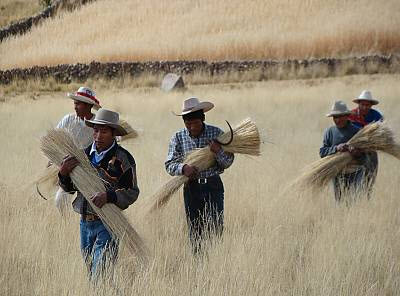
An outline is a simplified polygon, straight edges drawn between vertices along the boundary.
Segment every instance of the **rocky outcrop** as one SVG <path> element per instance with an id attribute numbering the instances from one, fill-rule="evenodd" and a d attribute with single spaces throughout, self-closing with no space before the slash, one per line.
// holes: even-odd
<path id="1" fill-rule="evenodd" d="M 303 60 L 294 60 L 276 61 L 272 60 L 258 61 L 222 61 L 218 62 L 196 61 L 170 61 L 136 62 L 122 62 L 108 63 L 92 62 L 88 64 L 63 64 L 55 66 L 37 66 L 30 68 L 22 68 L 0 71 L 0 84 L 8 84 L 15 80 L 44 79 L 52 77 L 59 83 L 84 82 L 89 78 L 103 78 L 110 79 L 129 76 L 135 78 L 143 74 L 162 75 L 173 73 L 184 76 L 190 74 L 199 73 L 214 77 L 237 73 L 239 78 L 247 73 L 253 73 L 256 80 L 324 77 L 357 74 L 400 73 L 400 57 L 396 55 L 384 56 L 374 55 L 376 56 L 355 57 L 339 59 L 335 58 L 330 58 Z"/>

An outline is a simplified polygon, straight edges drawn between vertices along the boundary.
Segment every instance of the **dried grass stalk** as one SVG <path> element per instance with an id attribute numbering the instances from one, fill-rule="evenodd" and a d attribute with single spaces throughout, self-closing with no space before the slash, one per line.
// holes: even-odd
<path id="1" fill-rule="evenodd" d="M 346 167 L 350 165 L 353 159 L 349 152 L 343 152 L 330 155 L 314 162 L 305 169 L 303 173 L 293 184 L 304 190 L 309 189 L 316 190 L 327 185 L 337 174 L 343 171 Z M 400 159 L 400 146 L 396 141 L 393 132 L 387 124 L 383 122 L 377 122 L 368 125 L 363 128 L 348 141 L 347 143 L 358 149 L 360 149 L 366 152 L 381 151 Z"/>
<path id="2" fill-rule="evenodd" d="M 258 129 L 254 122 L 248 118 L 244 120 L 237 126 L 233 130 L 233 139 L 232 143 L 226 146 L 222 146 L 223 150 L 235 154 L 245 154 L 255 156 L 260 155 L 260 146 L 261 142 Z M 174 176 L 155 193 L 151 199 L 151 200 L 155 200 L 154 204 L 151 206 L 150 211 L 151 212 L 160 208 L 168 202 L 170 198 L 188 179 L 186 176 Z M 186 157 L 184 163 L 197 167 L 199 171 L 202 171 L 213 166 L 215 163 L 214 153 L 210 151 L 209 146 L 195 150 Z M 230 132 L 226 132 L 217 138 L 218 140 L 226 143 L 230 138 Z"/>
<path id="3" fill-rule="evenodd" d="M 125 244 L 132 255 L 136 256 L 142 263 L 146 263 L 147 251 L 141 238 L 119 208 L 115 204 L 107 203 L 101 208 L 96 207 L 89 198 L 98 192 L 105 192 L 105 188 L 102 181 L 98 175 L 96 169 L 92 166 L 83 150 L 77 148 L 70 133 L 66 130 L 62 129 L 53 129 L 48 131 L 47 135 L 41 138 L 41 150 L 50 161 L 56 165 L 60 166 L 64 156 L 69 155 L 74 156 L 79 161 L 79 165 L 71 172 L 70 176 L 75 186 L 83 195 L 110 232 L 115 238 L 119 239 L 121 243 Z"/>

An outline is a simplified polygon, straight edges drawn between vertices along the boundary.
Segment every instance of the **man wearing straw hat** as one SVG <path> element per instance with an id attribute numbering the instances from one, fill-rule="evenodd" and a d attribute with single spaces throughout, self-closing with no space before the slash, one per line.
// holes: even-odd
<path id="1" fill-rule="evenodd" d="M 85 119 L 85 123 L 88 127 L 92 128 L 94 141 L 84 151 L 92 164 L 97 170 L 106 188 L 106 192 L 100 192 L 90 197 L 93 203 L 100 208 L 107 203 L 113 203 L 121 209 L 124 210 L 138 198 L 139 190 L 137 185 L 136 168 L 135 160 L 129 152 L 117 144 L 116 140 L 116 136 L 122 136 L 127 134 L 126 130 L 119 124 L 119 113 L 104 109 L 99 109 L 94 119 L 89 120 Z M 117 242 L 113 240 L 111 235 L 93 209 L 82 194 L 78 192 L 77 197 L 73 203 L 74 210 L 81 215 L 80 229 L 81 245 L 81 250 L 85 260 L 90 268 L 91 275 L 96 275 L 96 270 L 101 262 L 101 270 L 103 270 L 105 261 L 105 254 L 108 254 L 112 260 L 116 258 L 118 247 Z M 78 165 L 78 160 L 72 157 L 67 156 L 62 163 L 59 170 L 59 182 L 61 187 L 67 192 L 76 191 L 69 175 L 74 168 Z"/>
<path id="2" fill-rule="evenodd" d="M 94 114 L 92 112 L 92 108 L 96 109 L 96 110 L 100 108 L 100 103 L 96 96 L 95 92 L 91 89 L 87 87 L 80 87 L 77 92 L 67 94 L 67 97 L 73 100 L 75 113 L 65 115 L 57 125 L 56 128 L 62 128 L 66 129 L 70 132 L 79 148 L 83 149 L 90 145 L 93 141 L 93 129 L 89 127 L 85 124 L 85 119 L 90 120 L 94 118 Z M 57 207 L 63 215 L 71 195 L 60 188 L 59 189 L 56 194 L 55 201 Z"/>
<path id="3" fill-rule="evenodd" d="M 222 234 L 223 226 L 224 194 L 224 189 L 223 184 L 219 175 L 232 164 L 234 157 L 231 153 L 224 152 L 219 143 L 214 140 L 224 132 L 219 128 L 205 123 L 205 114 L 215 106 L 210 102 L 200 102 L 198 98 L 194 97 L 190 97 L 183 102 L 182 112 L 174 115 L 182 116 L 185 127 L 173 135 L 170 141 L 168 155 L 165 163 L 165 167 L 168 173 L 173 176 L 180 175 L 184 175 L 190 179 L 184 186 L 184 199 L 185 209 L 189 230 L 190 238 L 196 252 L 200 246 L 200 239 L 205 235 L 205 230 L 212 231 L 219 235 Z M 197 168 L 183 163 L 185 156 L 195 149 L 204 147 L 209 145 L 210 149 L 215 155 L 216 165 L 206 170 L 199 172 Z"/>
<path id="4" fill-rule="evenodd" d="M 355 192 L 360 189 L 365 181 L 365 162 L 366 160 L 365 153 L 345 143 L 349 140 L 358 132 L 360 128 L 352 124 L 349 119 L 351 112 L 343 101 L 336 101 L 333 105 L 331 111 L 325 116 L 332 117 L 335 125 L 327 129 L 324 134 L 323 145 L 320 149 L 320 154 L 321 158 L 325 157 L 332 154 L 344 152 L 348 152 L 353 156 L 354 160 L 352 164 L 334 178 L 333 183 L 334 185 L 335 199 L 340 202 L 343 194 L 350 191 Z"/>
<path id="5" fill-rule="evenodd" d="M 358 105 L 358 107 L 352 110 L 352 113 L 349 117 L 350 121 L 355 125 L 361 128 L 369 124 L 374 122 L 383 121 L 383 115 L 378 111 L 372 108 L 372 106 L 379 104 L 379 100 L 373 97 L 371 91 L 367 90 L 363 90 L 359 96 L 352 101 Z M 373 151 L 366 154 L 367 158 L 368 172 L 367 171 L 368 182 L 371 190 L 376 178 L 377 173 L 378 169 L 378 157 L 377 152 Z"/>

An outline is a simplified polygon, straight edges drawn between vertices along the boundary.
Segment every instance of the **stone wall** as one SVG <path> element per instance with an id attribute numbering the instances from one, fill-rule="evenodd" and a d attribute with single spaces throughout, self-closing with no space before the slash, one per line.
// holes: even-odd
<path id="1" fill-rule="evenodd" d="M 193 61 L 127 62 L 106 63 L 94 62 L 87 64 L 63 64 L 55 66 L 37 66 L 30 68 L 22 68 L 0 71 L 0 84 L 8 84 L 16 80 L 41 79 L 53 78 L 59 83 L 84 82 L 89 78 L 96 79 L 101 78 L 110 79 L 127 76 L 135 78 L 144 74 L 151 75 L 163 75 L 170 72 L 185 76 L 189 74 L 199 73 L 212 77 L 233 74 L 257 73 L 258 80 L 294 78 L 303 78 L 337 76 L 356 74 L 395 73 L 400 73 L 400 56 L 395 55 L 385 56 L 374 56 L 356 57 L 340 59 L 329 58 L 319 59 L 275 61 L 271 60 L 259 61 L 223 61 L 219 62 Z"/>
<path id="2" fill-rule="evenodd" d="M 66 9 L 70 10 L 87 3 L 95 0 L 54 0 L 51 5 L 46 8 L 41 12 L 36 15 L 23 19 L 15 23 L 0 29 L 0 42 L 6 38 L 12 36 L 19 35 L 23 34 L 28 31 L 34 26 L 35 26 L 45 19 L 53 16 L 61 9 L 65 10 Z"/>

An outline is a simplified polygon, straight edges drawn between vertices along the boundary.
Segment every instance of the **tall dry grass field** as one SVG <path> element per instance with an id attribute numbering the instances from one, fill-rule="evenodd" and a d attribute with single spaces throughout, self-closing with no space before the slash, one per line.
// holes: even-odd
<path id="1" fill-rule="evenodd" d="M 23 18 L 29 17 L 39 12 L 41 8 L 39 0 L 1 0 L 0 5 L 0 28 L 6 26 Z"/>
<path id="2" fill-rule="evenodd" d="M 317 57 L 399 53 L 400 43 L 400 2 L 396 0 L 379 1 L 363 0 L 322 1 L 312 0 L 303 1 L 299 0 L 245 1 L 238 0 L 226 1 L 156 1 L 118 0 L 108 1 L 100 0 L 71 13 L 60 14 L 57 18 L 48 20 L 24 36 L 18 36 L 0 44 L 0 69 L 69 63 L 99 61 L 128 61 L 195 59 L 218 60 L 303 58 Z"/>
<path id="3" fill-rule="evenodd" d="M 36 195 L 31 183 L 45 166 L 46 160 L 39 152 L 39 138 L 66 113 L 72 111 L 73 103 L 62 93 L 42 93 L 33 101 L 27 93 L 5 97 L 6 101 L 0 104 L 1 143 L 0 200 L 0 295 L 366 295 L 398 295 L 400 291 L 400 236 L 399 161 L 380 154 L 380 167 L 374 194 L 370 201 L 362 199 L 348 207 L 335 204 L 331 188 L 313 196 L 294 191 L 285 191 L 286 187 L 300 172 L 305 165 L 317 159 L 324 129 L 333 123 L 324 116 L 329 109 L 334 98 L 344 99 L 352 107 L 351 99 L 367 87 L 381 100 L 380 108 L 398 135 L 400 127 L 398 95 L 400 91 L 399 76 L 389 76 L 364 76 L 336 79 L 190 86 L 186 93 L 166 94 L 152 88 L 97 88 L 97 93 L 104 106 L 116 110 L 140 131 L 140 137 L 124 145 L 136 158 L 140 191 L 140 199 L 125 212 L 148 246 L 151 254 L 149 266 L 143 270 L 135 268 L 134 261 L 122 250 L 113 285 L 94 287 L 88 283 L 79 248 L 79 216 L 73 212 L 62 220 L 52 201 L 45 201 Z M 182 192 L 178 192 L 160 215 L 146 216 L 143 210 L 153 192 L 169 178 L 163 168 L 169 139 L 173 132 L 183 126 L 181 119 L 172 115 L 171 110 L 178 111 L 184 98 L 192 94 L 213 101 L 216 107 L 207 114 L 207 122 L 223 127 L 225 118 L 234 124 L 250 115 L 257 123 L 264 137 L 263 156 L 255 159 L 237 156 L 233 166 L 224 173 L 226 216 L 223 240 L 208 248 L 207 258 L 193 258 L 188 241 L 184 214 Z"/>

